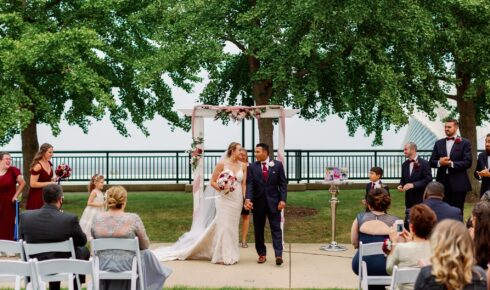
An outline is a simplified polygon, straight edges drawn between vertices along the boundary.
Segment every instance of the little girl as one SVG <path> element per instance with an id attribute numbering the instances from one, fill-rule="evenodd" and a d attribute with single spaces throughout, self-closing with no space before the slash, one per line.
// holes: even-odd
<path id="1" fill-rule="evenodd" d="M 95 174 L 91 179 L 88 188 L 90 195 L 87 202 L 87 206 L 84 211 L 80 220 L 80 225 L 83 231 L 86 235 L 88 240 L 91 236 L 91 229 L 92 221 L 96 214 L 105 210 L 105 197 L 102 191 L 104 184 L 104 177 L 99 174 Z"/>

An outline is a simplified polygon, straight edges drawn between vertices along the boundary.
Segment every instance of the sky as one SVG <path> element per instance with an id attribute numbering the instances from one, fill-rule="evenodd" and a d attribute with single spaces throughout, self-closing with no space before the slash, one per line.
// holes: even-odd
<path id="1" fill-rule="evenodd" d="M 128 124 L 128 130 L 132 137 L 125 138 L 121 136 L 111 123 L 108 116 L 101 121 L 93 123 L 87 135 L 77 126 L 69 126 L 66 122 L 62 122 L 60 135 L 54 137 L 49 127 L 42 125 L 38 125 L 38 139 L 40 144 L 47 142 L 53 145 L 55 149 L 63 151 L 68 150 L 186 150 L 190 147 L 191 139 L 191 133 L 178 128 L 172 132 L 170 127 L 161 116 L 145 123 L 151 135 L 147 137 L 132 124 Z M 349 136 L 345 121 L 336 116 L 330 116 L 325 122 L 307 121 L 296 116 L 286 120 L 286 149 L 316 149 L 320 150 L 333 149 L 370 149 L 374 136 L 366 137 L 363 129 L 358 129 L 354 137 Z M 241 125 L 230 122 L 227 127 L 220 122 L 212 119 L 205 119 L 205 149 L 225 149 L 230 142 L 236 141 L 242 142 Z M 205 84 L 197 84 L 192 94 L 173 87 L 173 92 L 175 103 L 174 109 L 191 109 L 196 103 L 199 94 Z M 393 130 L 385 132 L 383 138 L 384 144 L 376 149 L 401 149 L 406 128 L 402 128 L 398 133 Z M 21 151 L 21 145 L 20 136 L 16 136 L 10 143 L 3 147 L 3 150 L 14 151 Z M 246 128 L 246 137 L 245 148 L 252 149 L 251 130 L 251 121 L 247 121 Z M 275 129 L 274 141 L 277 145 L 277 129 Z M 256 142 L 258 142 L 258 128 L 256 131 Z"/>

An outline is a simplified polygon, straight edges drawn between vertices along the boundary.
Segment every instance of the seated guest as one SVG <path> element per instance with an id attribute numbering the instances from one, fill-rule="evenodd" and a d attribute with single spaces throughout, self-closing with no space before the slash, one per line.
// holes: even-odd
<path id="1" fill-rule="evenodd" d="M 487 269 L 490 258 L 490 202 L 482 201 L 477 203 L 474 207 L 472 211 L 472 215 L 471 219 L 473 231 L 473 238 L 475 249 L 475 254 L 476 264 L 483 268 L 483 269 Z"/>
<path id="2" fill-rule="evenodd" d="M 432 252 L 431 265 L 422 268 L 416 280 L 414 289 L 479 289 L 483 290 L 487 288 L 486 283 L 485 272 L 480 266 L 475 266 L 473 242 L 469 233 L 463 223 L 453 220 L 446 219 L 437 224 L 431 236 L 430 241 Z"/>
<path id="3" fill-rule="evenodd" d="M 444 184 L 437 182 L 430 182 L 426 187 L 424 194 L 424 204 L 428 205 L 435 213 L 437 217 L 438 222 L 444 219 L 452 219 L 457 220 L 463 222 L 463 216 L 461 211 L 458 207 L 451 206 L 447 203 L 443 201 L 444 195 Z"/>
<path id="4" fill-rule="evenodd" d="M 410 211 L 410 218 L 409 228 L 410 232 L 405 231 L 399 235 L 394 228 L 390 234 L 390 239 L 392 242 L 392 248 L 387 258 L 386 269 L 387 273 L 391 275 L 394 265 L 398 266 L 399 268 L 410 267 L 417 267 L 419 263 L 419 260 L 427 260 L 431 257 L 430 244 L 428 239 L 431 232 L 437 221 L 435 213 L 425 204 L 419 204 L 412 207 Z M 398 289 L 413 289 L 413 283 L 409 284 L 402 284 Z"/>
<path id="5" fill-rule="evenodd" d="M 127 192 L 123 186 L 115 186 L 106 191 L 107 201 L 107 207 L 108 211 L 99 213 L 94 217 L 91 229 L 92 235 L 95 239 L 102 238 L 118 238 L 131 239 L 138 237 L 141 252 L 142 266 L 145 282 L 145 290 L 162 289 L 166 279 L 171 273 L 170 269 L 161 265 L 154 255 L 148 248 L 150 243 L 143 224 L 139 216 L 134 213 L 126 213 L 124 210 L 127 203 Z M 122 250 L 105 250 L 97 252 L 100 260 L 100 269 L 107 271 L 117 272 L 131 270 L 134 253 Z M 101 290 L 118 289 L 130 289 L 130 280 L 101 280 L 100 287 Z"/>
<path id="6" fill-rule="evenodd" d="M 359 248 L 359 242 L 363 242 L 365 244 L 376 242 L 383 242 L 388 236 L 394 223 L 399 218 L 388 214 L 386 212 L 391 202 L 391 198 L 388 192 L 382 188 L 377 188 L 370 191 L 367 197 L 366 203 L 369 210 L 368 212 L 359 213 L 354 221 L 353 220 L 351 231 L 351 242 L 355 248 Z M 387 275 L 386 270 L 386 258 L 383 254 L 366 257 L 363 260 L 367 262 L 368 272 L 369 275 Z M 355 274 L 358 274 L 359 253 L 357 251 L 352 261 L 352 268 Z M 380 287 L 384 289 L 384 286 Z"/>
<path id="7" fill-rule="evenodd" d="M 78 259 L 88 260 L 90 256 L 89 250 L 85 246 L 87 239 L 80 226 L 77 216 L 69 213 L 62 212 L 61 209 L 63 202 L 63 192 L 61 186 L 54 184 L 49 184 L 44 187 L 42 192 L 43 196 L 44 204 L 40 209 L 34 210 L 28 210 L 22 213 L 20 217 L 20 237 L 28 243 L 52 243 L 65 241 L 72 237 L 75 248 L 75 254 Z M 70 253 L 51 252 L 30 256 L 39 260 L 43 260 L 59 258 L 67 258 L 72 257 Z M 60 289 L 60 282 L 50 282 L 50 289 Z M 83 283 L 84 277 L 80 276 L 80 279 Z"/>

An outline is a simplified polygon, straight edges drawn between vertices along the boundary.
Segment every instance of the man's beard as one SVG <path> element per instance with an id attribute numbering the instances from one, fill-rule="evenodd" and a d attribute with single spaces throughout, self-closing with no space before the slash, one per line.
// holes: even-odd
<path id="1" fill-rule="evenodd" d="M 487 155 L 489 155 L 490 157 L 490 148 L 486 148 L 485 150 Z"/>

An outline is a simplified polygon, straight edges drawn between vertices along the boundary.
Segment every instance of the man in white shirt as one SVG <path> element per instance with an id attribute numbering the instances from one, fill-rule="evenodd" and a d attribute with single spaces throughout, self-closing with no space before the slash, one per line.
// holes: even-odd
<path id="1" fill-rule="evenodd" d="M 471 144 L 468 140 L 457 135 L 459 124 L 457 120 L 450 119 L 445 122 L 445 130 L 446 138 L 436 141 L 430 160 L 430 164 L 432 168 L 437 168 L 436 180 L 444 185 L 445 190 L 444 201 L 453 206 L 460 208 L 463 213 L 466 193 L 472 189 L 467 172 L 472 163 Z"/>

